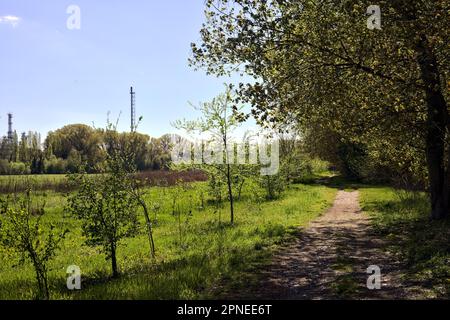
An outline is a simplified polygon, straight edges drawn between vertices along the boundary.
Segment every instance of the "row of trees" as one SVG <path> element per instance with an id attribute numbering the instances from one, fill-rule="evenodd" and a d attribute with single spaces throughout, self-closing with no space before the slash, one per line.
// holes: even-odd
<path id="1" fill-rule="evenodd" d="M 67 161 L 68 171 L 73 172 L 76 166 L 87 172 L 101 172 L 105 164 L 106 153 L 110 153 L 111 149 L 112 141 L 118 141 L 120 146 L 124 146 L 132 140 L 135 146 L 135 164 L 138 170 L 157 170 L 167 168 L 170 161 L 170 149 L 172 138 L 169 134 L 159 138 L 152 138 L 147 135 L 136 133 L 119 133 L 116 131 L 101 129 L 95 129 L 85 125 L 78 124 L 76 125 L 69 125 L 53 132 L 49 133 L 45 141 L 44 151 L 47 158 L 59 159 Z"/>
<path id="2" fill-rule="evenodd" d="M 41 137 L 39 133 L 31 131 L 27 134 L 23 132 L 19 140 L 17 132 L 13 133 L 12 139 L 5 137 L 2 138 L 0 146 L 0 174 L 23 174 L 40 172 L 43 168 L 41 145 Z"/>
<path id="3" fill-rule="evenodd" d="M 382 30 L 367 29 L 367 9 L 372 3 L 368 1 L 295 0 L 271 1 L 249 0 L 207 0 L 206 5 L 206 21 L 201 31 L 202 40 L 193 46 L 192 65 L 216 75 L 230 74 L 238 69 L 254 77 L 253 83 L 243 83 L 237 88 L 238 100 L 253 104 L 252 114 L 264 125 L 277 127 L 288 119 L 298 124 L 318 153 L 339 156 L 340 162 L 347 171 L 355 173 L 356 163 L 369 162 L 375 167 L 383 166 L 396 175 L 407 174 L 428 187 L 431 203 L 431 218 L 440 220 L 450 214 L 450 130 L 448 76 L 450 68 L 448 39 L 450 3 L 444 0 L 400 0 L 378 1 L 382 14 Z M 357 159 L 344 159 L 353 153 Z M 374 175 L 381 170 L 373 170 Z"/>
<path id="4" fill-rule="evenodd" d="M 106 164 L 106 154 L 110 151 L 105 148 L 111 138 L 108 132 L 102 129 L 95 129 L 87 125 L 77 124 L 66 126 L 49 134 L 41 146 L 39 134 L 35 133 L 23 134 L 19 141 L 16 133 L 13 139 L 3 138 L 0 148 L 0 174 L 39 174 L 43 173 L 56 174 L 85 171 L 91 173 L 96 173 L 104 171 Z M 170 148 L 172 139 L 170 135 L 166 135 L 160 138 L 152 138 L 147 135 L 136 134 L 136 165 L 139 170 L 155 170 L 166 169 L 170 162 Z M 116 137 L 123 144 L 131 139 L 131 133 L 115 133 Z"/>

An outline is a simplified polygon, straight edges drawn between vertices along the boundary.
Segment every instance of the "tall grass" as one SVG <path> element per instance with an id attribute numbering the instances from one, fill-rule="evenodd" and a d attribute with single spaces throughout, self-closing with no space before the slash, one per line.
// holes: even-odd
<path id="1" fill-rule="evenodd" d="M 399 254 L 406 265 L 407 273 L 405 278 L 413 284 L 418 284 L 423 288 L 427 288 L 429 298 L 450 298 L 450 221 L 433 221 L 429 220 L 430 205 L 427 195 L 424 193 L 400 190 L 396 190 L 389 188 L 373 187 L 361 189 L 361 199 L 363 210 L 369 213 L 373 219 L 375 228 L 378 233 L 385 236 L 389 239 L 393 250 Z"/>
<path id="2" fill-rule="evenodd" d="M 289 188 L 283 198 L 269 202 L 257 202 L 254 197 L 254 186 L 249 186 L 244 192 L 243 200 L 236 204 L 236 222 L 234 228 L 223 222 L 227 214 L 227 205 L 216 206 L 203 199 L 205 183 L 196 183 L 187 188 L 173 187 L 155 187 L 150 189 L 147 201 L 153 209 L 154 231 L 157 258 L 154 262 L 148 254 L 148 244 L 143 223 L 140 236 L 122 242 L 118 252 L 118 260 L 121 277 L 113 280 L 109 278 L 110 266 L 98 249 L 85 246 L 78 221 L 63 212 L 65 201 L 63 196 L 57 193 L 40 194 L 36 197 L 47 197 L 47 210 L 42 223 L 49 223 L 63 220 L 70 231 L 65 240 L 64 248 L 52 263 L 49 275 L 51 298 L 56 299 L 184 299 L 215 298 L 227 292 L 236 290 L 253 280 L 251 271 L 257 266 L 266 263 L 277 246 L 293 238 L 299 226 L 303 226 L 319 215 L 332 204 L 336 191 L 328 187 L 296 185 Z M 17 264 L 17 258 L 10 256 L 6 248 L 0 248 L 0 299 L 34 299 L 35 289 L 33 270 L 27 265 Z M 77 264 L 82 270 L 82 291 L 70 292 L 66 289 L 66 267 Z"/>

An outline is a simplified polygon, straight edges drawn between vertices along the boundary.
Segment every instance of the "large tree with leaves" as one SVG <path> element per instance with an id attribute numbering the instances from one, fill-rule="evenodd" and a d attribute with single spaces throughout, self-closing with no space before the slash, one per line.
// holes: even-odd
<path id="1" fill-rule="evenodd" d="M 447 39 L 450 3 L 445 0 L 379 0 L 382 16 L 382 30 L 367 29 L 367 8 L 374 3 L 370 1 L 294 0 L 208 0 L 206 4 L 206 21 L 201 30 L 202 42 L 193 46 L 192 65 L 206 68 L 209 73 L 220 75 L 240 70 L 254 77 L 254 83 L 239 85 L 239 98 L 252 103 L 253 113 L 261 122 L 273 124 L 284 121 L 288 114 L 306 129 L 315 125 L 332 130 L 352 143 L 365 143 L 370 151 L 403 165 L 411 164 L 426 166 L 432 206 L 431 214 L 433 219 L 441 219 L 449 215 L 450 183 L 450 129 L 447 82 L 449 67 L 449 49 Z"/>

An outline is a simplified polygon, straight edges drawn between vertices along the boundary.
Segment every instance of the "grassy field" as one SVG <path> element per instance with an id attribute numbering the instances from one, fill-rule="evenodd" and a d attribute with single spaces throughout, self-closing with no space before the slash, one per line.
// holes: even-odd
<path id="1" fill-rule="evenodd" d="M 429 298 L 450 298 L 450 221 L 429 221 L 429 201 L 427 195 L 419 193 L 414 193 L 403 191 L 395 191 L 391 188 L 381 187 L 366 187 L 361 189 L 361 204 L 364 210 L 373 217 L 374 227 L 379 234 L 390 240 L 391 249 L 398 254 L 405 263 L 407 272 L 404 276 L 411 287 L 417 286 L 426 289 Z"/>
<path id="2" fill-rule="evenodd" d="M 26 190 L 30 182 L 37 190 L 61 192 L 66 192 L 73 191 L 73 187 L 68 182 L 67 175 L 59 174 L 42 174 L 40 175 L 0 175 L 0 194 L 8 194 L 27 191 Z M 178 181 L 191 182 L 206 181 L 207 179 L 204 173 L 197 171 L 187 171 L 179 172 L 164 170 L 160 170 L 156 171 L 150 171 L 140 172 L 135 176 L 147 186 L 174 186 Z"/>
<path id="3" fill-rule="evenodd" d="M 70 229 L 62 249 L 50 266 L 49 279 L 52 299 L 192 299 L 216 297 L 218 291 L 233 290 L 252 280 L 248 278 L 249 270 L 265 263 L 277 246 L 291 239 L 299 226 L 303 226 L 326 210 L 334 200 L 336 189 L 330 187 L 298 184 L 290 186 L 281 199 L 270 202 L 263 200 L 262 191 L 253 186 L 248 188 L 236 205 L 236 223 L 234 227 L 228 226 L 229 217 L 226 204 L 218 208 L 208 201 L 205 183 L 199 182 L 175 187 L 155 187 L 150 189 L 147 199 L 155 224 L 155 237 L 157 253 L 156 262 L 150 258 L 149 246 L 143 225 L 140 236 L 122 242 L 118 250 L 118 260 L 121 277 L 114 280 L 110 278 L 110 264 L 98 249 L 85 246 L 79 222 L 64 212 L 65 198 L 61 193 L 48 192 L 35 196 L 47 202 L 43 223 L 60 222 Z M 18 264 L 18 259 L 0 246 L 0 299 L 33 299 L 36 295 L 33 268 L 28 264 Z M 80 266 L 82 274 L 82 291 L 69 292 L 66 287 L 66 268 L 71 265 Z M 174 205 L 181 209 L 174 213 Z"/>

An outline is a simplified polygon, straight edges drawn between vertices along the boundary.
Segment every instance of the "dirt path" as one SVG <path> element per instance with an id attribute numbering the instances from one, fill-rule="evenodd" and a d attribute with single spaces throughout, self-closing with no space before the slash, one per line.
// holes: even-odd
<path id="1" fill-rule="evenodd" d="M 302 231 L 296 242 L 281 250 L 274 258 L 271 265 L 262 273 L 260 282 L 257 287 L 246 289 L 246 292 L 241 292 L 243 298 L 264 299 L 400 299 L 408 296 L 400 280 L 400 267 L 394 256 L 386 251 L 386 243 L 371 233 L 370 219 L 360 210 L 358 198 L 360 194 L 356 191 L 352 192 L 339 191 L 333 207 Z M 372 265 L 376 265 L 381 268 L 382 276 L 382 290 L 367 290 L 367 268 Z"/>

